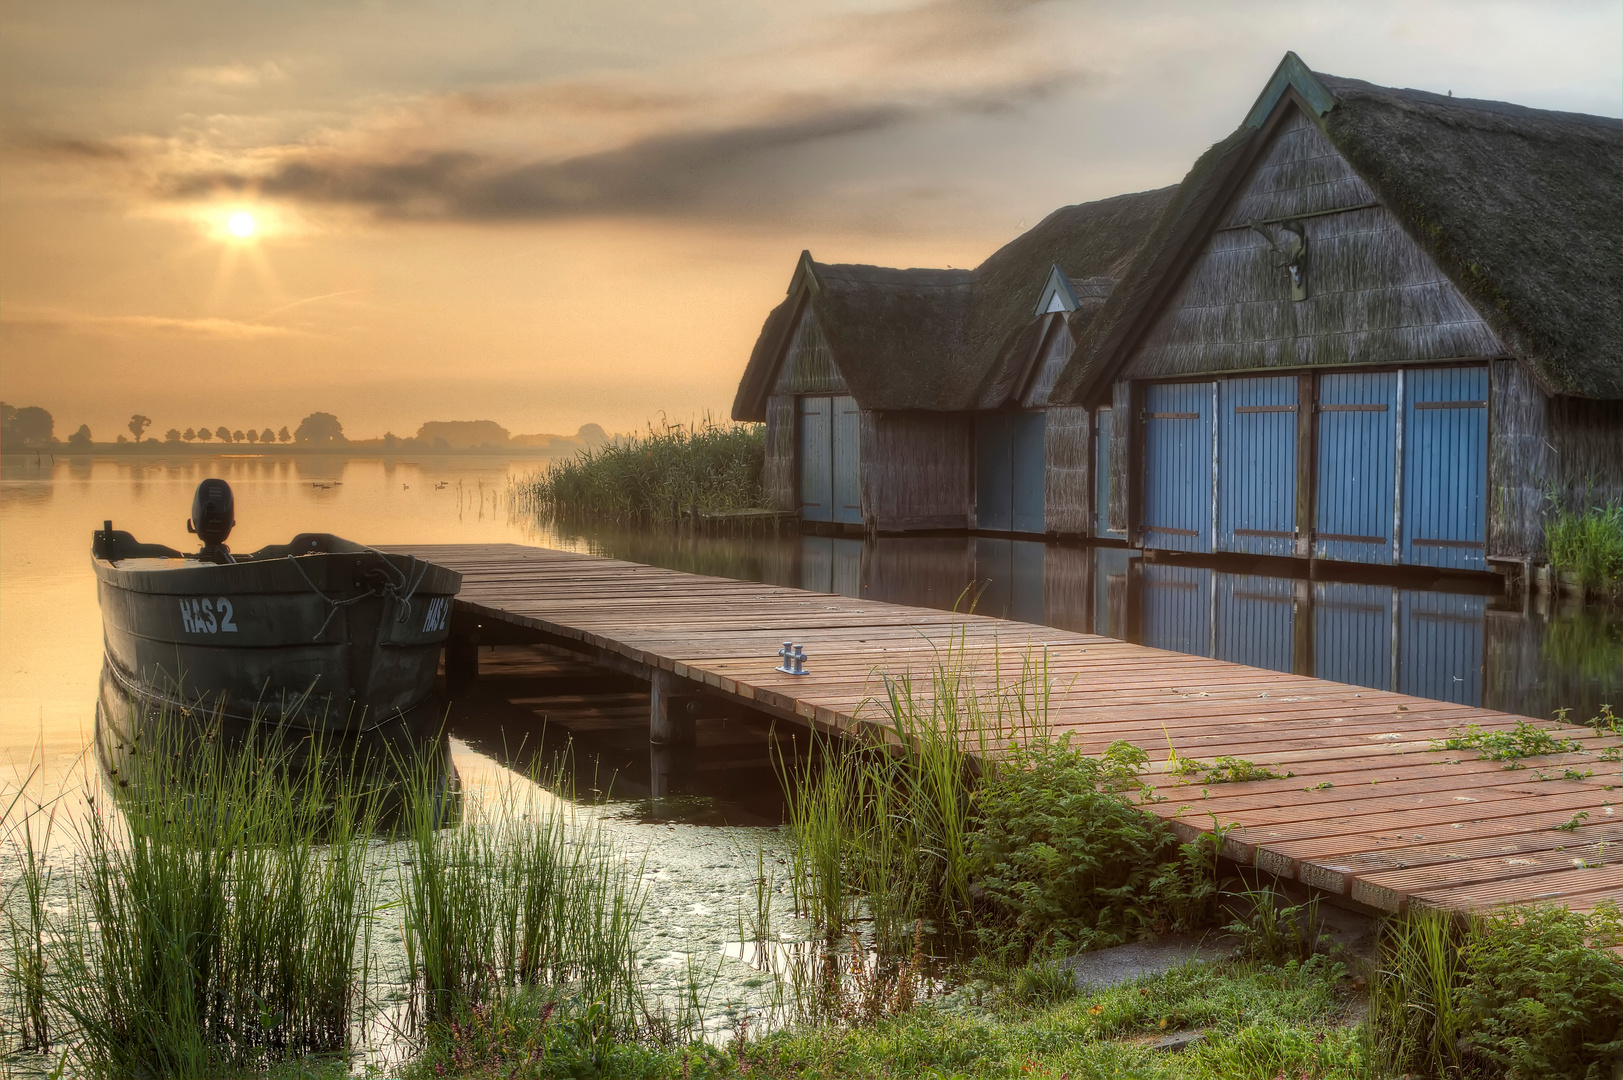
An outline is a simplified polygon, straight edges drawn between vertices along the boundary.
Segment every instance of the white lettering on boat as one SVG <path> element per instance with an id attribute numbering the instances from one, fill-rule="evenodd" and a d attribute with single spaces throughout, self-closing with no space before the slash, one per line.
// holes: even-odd
<path id="1" fill-rule="evenodd" d="M 239 629 L 234 621 L 234 606 L 229 599 L 222 597 L 212 601 L 207 598 L 183 598 L 179 600 L 180 610 L 184 629 L 190 633 L 216 633 L 220 632 L 235 633 Z"/>
<path id="2" fill-rule="evenodd" d="M 436 632 L 445 628 L 448 614 L 451 606 L 449 597 L 438 597 L 431 599 L 422 629 L 423 632 Z"/>

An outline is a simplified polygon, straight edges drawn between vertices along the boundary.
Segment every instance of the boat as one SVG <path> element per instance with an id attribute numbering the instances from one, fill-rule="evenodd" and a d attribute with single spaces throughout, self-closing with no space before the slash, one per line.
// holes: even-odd
<path id="1" fill-rule="evenodd" d="M 305 533 L 247 554 L 232 554 L 225 543 L 234 524 L 234 497 L 224 480 L 208 479 L 198 486 L 188 527 L 204 544 L 190 555 L 162 545 L 141 543 L 108 521 L 94 533 L 92 556 L 104 629 L 105 670 L 131 702 L 150 709 L 170 708 L 317 731 L 360 731 L 435 711 L 438 663 L 461 578 L 456 571 L 411 556 L 388 553 L 326 533 Z"/>

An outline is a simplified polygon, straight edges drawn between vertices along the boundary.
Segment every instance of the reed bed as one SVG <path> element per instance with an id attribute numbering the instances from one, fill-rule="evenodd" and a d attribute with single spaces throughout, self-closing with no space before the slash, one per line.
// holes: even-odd
<path id="1" fill-rule="evenodd" d="M 651 422 L 646 431 L 550 464 L 546 471 L 515 484 L 512 501 L 519 512 L 578 521 L 591 520 L 631 524 L 666 524 L 692 512 L 710 514 L 761 508 L 766 503 L 761 481 L 765 450 L 764 425 L 752 423 L 721 423 L 709 417 L 688 425 L 663 423 L 657 429 Z"/>
<path id="2" fill-rule="evenodd" d="M 36 794 L 25 777 L 9 793 L 3 970 L 11 1049 L 47 1053 L 63 1067 L 90 1076 L 226 1076 L 258 1073 L 293 1059 L 329 1057 L 339 1069 L 381 1019 L 399 1047 L 423 1046 L 471 1010 L 534 1000 L 550 1014 L 584 1020 L 602 1038 L 634 1038 L 644 1017 L 634 958 L 643 902 L 638 865 L 622 858 L 601 832 L 576 824 L 569 802 L 542 789 L 553 774 L 511 778 L 488 802 L 458 796 L 437 739 L 411 752 L 361 758 L 356 750 L 257 729 L 241 740 L 223 738 L 217 726 L 160 713 L 142 718 L 134 745 L 117 747 L 99 778 L 87 767 L 82 790 Z M 386 920 L 401 923 L 411 1004 L 401 1029 L 380 994 L 384 968 L 399 968 L 375 943 L 375 929 Z M 81 794 L 86 804 L 63 834 L 59 810 Z"/>
<path id="3" fill-rule="evenodd" d="M 600 828 L 576 823 L 569 802 L 540 785 L 563 772 L 562 768 L 528 783 L 509 777 L 490 799 L 474 806 L 458 829 L 442 829 L 441 807 L 433 798 L 418 798 L 407 808 L 403 903 L 407 960 L 414 977 L 415 1004 L 429 1023 L 457 1018 L 510 992 L 544 988 L 549 1003 L 595 1010 L 596 1021 L 627 1037 L 638 1032 L 645 1013 L 637 975 L 636 943 L 645 897 L 640 866 L 622 858 Z M 419 783 L 413 790 L 426 794 L 429 785 Z"/>
<path id="4" fill-rule="evenodd" d="M 1623 505 L 1615 502 L 1608 505 L 1589 507 L 1579 511 L 1560 509 L 1549 518 L 1544 529 L 1549 560 L 1554 566 L 1574 572 L 1586 589 L 1616 592 L 1623 584 Z"/>

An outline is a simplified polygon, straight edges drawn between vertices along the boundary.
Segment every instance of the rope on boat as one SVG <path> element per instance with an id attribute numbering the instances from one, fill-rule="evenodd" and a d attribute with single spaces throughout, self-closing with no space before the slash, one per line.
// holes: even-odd
<path id="1" fill-rule="evenodd" d="M 382 564 L 391 569 L 390 573 L 401 575 L 401 585 L 412 585 L 403 595 L 394 581 L 384 581 L 382 590 L 372 590 L 357 594 L 348 599 L 333 599 L 317 587 L 294 554 L 286 556 L 313 593 L 326 601 L 326 619 L 321 620 L 320 629 L 316 629 L 312 642 L 320 642 L 321 636 L 338 612 L 339 607 L 347 607 L 374 596 L 392 596 L 401 603 L 401 611 L 393 620 L 404 623 L 411 612 L 411 599 L 428 573 L 428 564 L 422 565 L 422 571 L 415 581 L 411 581 L 411 574 L 394 565 L 385 557 Z M 417 557 L 411 556 L 412 562 L 417 562 Z M 372 552 L 380 556 L 384 552 Z"/>

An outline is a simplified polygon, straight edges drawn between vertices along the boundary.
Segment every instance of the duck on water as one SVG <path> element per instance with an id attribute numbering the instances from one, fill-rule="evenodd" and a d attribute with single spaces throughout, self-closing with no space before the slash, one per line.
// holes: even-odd
<path id="1" fill-rule="evenodd" d="M 144 708 L 171 706 L 312 731 L 356 733 L 433 710 L 439 654 L 449 631 L 452 599 L 462 584 L 458 572 L 408 556 L 390 554 L 325 533 L 300 533 L 287 544 L 268 546 L 249 554 L 233 554 L 225 544 L 235 523 L 233 494 L 225 480 L 207 479 L 196 488 L 188 530 L 200 537 L 202 549 L 189 555 L 160 544 L 144 544 L 107 522 L 94 535 L 92 552 L 104 629 L 103 705 L 112 693 Z"/>

